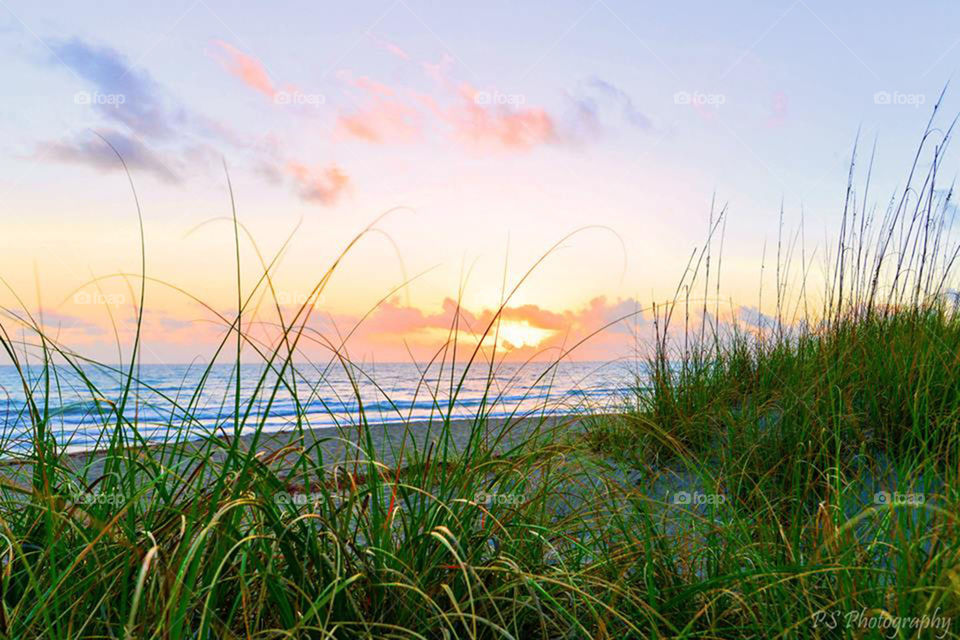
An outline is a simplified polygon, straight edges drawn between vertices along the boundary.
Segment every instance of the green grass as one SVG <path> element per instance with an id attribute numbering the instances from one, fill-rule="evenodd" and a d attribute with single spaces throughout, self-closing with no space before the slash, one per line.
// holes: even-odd
<path id="1" fill-rule="evenodd" d="M 880 219 L 848 195 L 822 300 L 807 296 L 810 258 L 800 256 L 801 287 L 789 295 L 795 242 L 781 243 L 777 253 L 777 313 L 765 327 L 690 319 L 693 291 L 719 289 L 719 267 L 710 268 L 713 237 L 725 213 L 712 222 L 709 240 L 684 275 L 676 299 L 655 307 L 656 337 L 627 411 L 588 417 L 581 432 L 549 420 L 491 422 L 488 403 L 464 426 L 449 420 L 449 405 L 438 403 L 430 446 L 406 444 L 395 466 L 379 460 L 366 413 L 336 436 L 357 443 L 346 459 L 328 460 L 322 446 L 293 447 L 285 457 L 262 455 L 236 438 L 212 437 L 186 447 L 180 427 L 193 421 L 199 395 L 168 399 L 180 409 L 165 447 L 149 447 L 123 407 L 137 396 L 136 358 L 123 369 L 125 390 L 109 399 L 88 379 L 90 398 L 98 398 L 106 466 L 95 478 L 66 454 L 49 429 L 62 369 L 82 376 L 92 365 L 33 324 L 35 341 L 23 346 L 3 326 L 0 343 L 22 374 L 34 439 L 30 453 L 4 452 L 25 464 L 23 474 L 6 473 L 0 496 L 0 635 L 13 638 L 710 638 L 957 637 L 960 632 L 960 317 L 948 293 L 957 246 L 952 239 L 952 206 L 935 185 L 936 167 L 948 137 L 940 137 L 925 179 L 914 178 Z M 265 366 L 252 397 L 263 401 L 285 391 L 302 400 L 312 393 L 298 357 L 312 306 L 279 321 L 284 335 L 271 349 L 244 332 L 256 292 L 273 291 L 268 262 L 259 282 L 238 287 L 238 311 L 216 357 L 256 354 Z M 240 394 L 239 367 L 235 387 L 223 401 L 234 409 L 224 436 L 265 421 Z M 455 345 L 446 345 L 430 367 L 456 391 L 462 383 L 449 366 Z M 496 366 L 474 351 L 467 362 L 494 375 Z M 908 624 L 924 615 L 949 628 L 917 629 Z M 454 450 L 455 429 L 470 429 L 469 444 Z M 355 376 L 363 372 L 338 351 L 338 365 Z M 117 498 L 90 504 L 76 489 Z M 27 368 L 23 353 L 41 358 L 39 367 Z M 336 263 L 312 292 L 320 295 Z M 901 504 L 898 493 L 922 497 Z"/>

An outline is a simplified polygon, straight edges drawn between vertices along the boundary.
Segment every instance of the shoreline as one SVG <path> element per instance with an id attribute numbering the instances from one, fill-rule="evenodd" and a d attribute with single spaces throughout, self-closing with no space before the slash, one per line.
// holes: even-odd
<path id="1" fill-rule="evenodd" d="M 248 452 L 255 443 L 257 458 L 280 471 L 289 466 L 307 449 L 312 457 L 322 455 L 324 466 L 331 470 L 344 463 L 367 462 L 363 449 L 368 445 L 357 442 L 358 425 L 345 426 L 328 426 L 271 432 L 241 434 L 237 449 Z M 405 422 L 370 423 L 366 430 L 373 447 L 375 463 L 393 470 L 402 454 L 401 465 L 413 458 L 424 457 L 429 447 L 437 456 L 438 440 L 446 428 L 448 432 L 446 459 L 456 459 L 470 443 L 474 419 L 455 419 L 446 424 L 438 419 Z M 499 451 L 530 437 L 554 436 L 558 433 L 571 433 L 576 431 L 584 417 L 603 414 L 569 414 L 487 419 L 483 422 L 485 445 Z M 209 436 L 168 444 L 160 443 L 124 448 L 125 452 L 138 452 L 149 448 L 158 460 L 173 463 L 186 461 L 206 464 L 222 460 L 230 447 L 230 437 Z M 59 460 L 69 462 L 70 470 L 89 481 L 101 478 L 109 452 L 99 449 L 65 452 Z M 22 457 L 0 460 L 0 477 L 10 480 L 31 474 L 33 461 L 27 454 Z"/>

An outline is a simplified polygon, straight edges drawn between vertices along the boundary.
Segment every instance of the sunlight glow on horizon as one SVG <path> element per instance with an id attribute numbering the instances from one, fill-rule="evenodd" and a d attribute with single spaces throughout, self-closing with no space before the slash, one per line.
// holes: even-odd
<path id="1" fill-rule="evenodd" d="M 710 219 L 726 207 L 723 233 L 711 239 L 720 286 L 705 292 L 712 314 L 760 316 L 774 312 L 773 257 L 782 228 L 795 260 L 804 249 L 813 291 L 823 280 L 855 139 L 879 141 L 870 194 L 881 205 L 893 192 L 930 109 L 960 50 L 942 50 L 937 38 L 954 39 L 947 18 L 932 25 L 902 7 L 880 7 L 868 15 L 821 1 L 784 18 L 782 5 L 702 6 L 700 22 L 675 7 L 652 13 L 622 0 L 587 9 L 574 0 L 526 5 L 523 12 L 507 1 L 467 7 L 413 1 L 387 7 L 364 1 L 350 7 L 240 7 L 212 0 L 203 12 L 181 3 L 136 8 L 115 1 L 94 7 L 40 5 L 11 0 L 9 25 L 0 25 L 0 45 L 5 48 L 8 153 L 0 157 L 6 233 L 0 239 L 0 304 L 9 315 L 42 310 L 61 336 L 100 355 L 115 352 L 113 324 L 127 335 L 139 292 L 140 238 L 133 195 L 108 139 L 131 171 L 143 215 L 146 252 L 148 336 L 159 353 L 188 359 L 220 336 L 208 326 L 236 313 L 235 253 L 229 178 L 238 220 L 257 242 L 240 233 L 241 291 L 249 296 L 274 256 L 270 276 L 284 314 L 294 312 L 356 234 L 384 212 L 392 211 L 347 254 L 325 286 L 311 318 L 330 341 L 362 320 L 351 345 L 357 353 L 407 359 L 408 348 L 427 355 L 448 333 L 458 305 L 475 332 L 506 302 L 498 349 L 519 359 L 584 336 L 618 318 L 672 298 L 693 250 L 704 247 Z M 591 357 L 615 357 L 633 350 L 636 336 L 619 324 L 584 350 Z M 892 24 L 929 29 L 931 36 L 902 53 L 881 44 Z M 544 259 L 508 302 L 503 297 L 552 244 L 571 231 L 589 226 Z M 263 282 L 255 292 L 256 322 L 278 323 Z M 942 110 L 951 114 L 958 101 L 950 94 Z M 794 269 L 789 278 L 794 292 L 803 274 Z"/>

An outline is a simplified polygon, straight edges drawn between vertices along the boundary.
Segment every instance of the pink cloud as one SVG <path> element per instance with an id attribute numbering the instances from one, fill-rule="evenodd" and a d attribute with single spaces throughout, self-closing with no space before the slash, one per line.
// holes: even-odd
<path id="1" fill-rule="evenodd" d="M 293 177 L 300 197 L 306 201 L 319 203 L 328 206 L 335 204 L 348 186 L 350 182 L 349 178 L 337 165 L 321 168 L 312 168 L 296 162 L 289 162 L 286 167 L 287 173 Z"/>
<path id="2" fill-rule="evenodd" d="M 357 77 L 348 71 L 341 71 L 336 74 L 338 78 L 350 86 L 366 92 L 384 97 L 393 96 L 395 93 L 393 89 L 386 85 L 375 81 L 366 76 L 361 76 Z"/>
<path id="3" fill-rule="evenodd" d="M 214 44 L 218 45 L 227 55 L 226 59 L 222 57 L 218 60 L 228 72 L 239 78 L 249 87 L 273 99 L 277 92 L 266 70 L 260 61 L 244 53 L 227 43 L 219 40 L 214 40 Z"/>
<path id="4" fill-rule="evenodd" d="M 410 56 L 403 49 L 396 45 L 387 41 L 384 46 L 391 53 L 396 56 L 406 60 L 410 60 Z"/>
<path id="5" fill-rule="evenodd" d="M 337 120 L 338 131 L 348 136 L 374 143 L 397 142 L 406 142 L 418 139 L 421 131 L 420 114 L 414 109 L 398 101 L 379 100 L 370 106 L 353 113 L 340 115 Z"/>
<path id="6" fill-rule="evenodd" d="M 371 35 L 371 36 L 379 46 L 396 57 L 407 61 L 411 59 L 410 55 L 398 45 L 388 40 Z"/>
<path id="7" fill-rule="evenodd" d="M 422 67 L 426 74 L 438 84 L 445 84 L 448 74 L 454 63 L 454 59 L 448 53 L 444 53 L 441 59 L 438 63 L 430 63 L 426 62 L 422 63 Z"/>
<path id="8" fill-rule="evenodd" d="M 337 76 L 348 85 L 367 94 L 368 103 L 354 112 L 339 115 L 337 119 L 337 130 L 341 134 L 373 143 L 398 142 L 406 142 L 420 138 L 421 129 L 421 113 L 414 107 L 403 100 L 393 88 L 363 76 L 355 77 L 348 72 L 341 72 Z"/>
<path id="9" fill-rule="evenodd" d="M 453 127 L 455 135 L 459 140 L 475 147 L 484 148 L 496 147 L 513 150 L 527 150 L 536 146 L 557 141 L 557 129 L 553 119 L 544 109 L 537 107 L 514 106 L 505 104 L 486 104 L 485 97 L 491 95 L 487 92 L 479 92 L 469 85 L 463 85 L 459 93 L 461 103 L 445 112 L 445 121 Z"/>
<path id="10" fill-rule="evenodd" d="M 431 96 L 414 90 L 398 90 L 363 76 L 356 77 L 348 72 L 342 72 L 337 76 L 351 87 L 364 92 L 368 99 L 368 103 L 353 111 L 340 114 L 337 119 L 337 130 L 341 134 L 373 143 L 407 142 L 421 138 L 424 123 L 429 115 L 444 126 L 443 134 L 451 136 L 454 141 L 476 150 L 503 150 L 524 151 L 540 145 L 558 142 L 561 137 L 553 117 L 544 108 L 523 106 L 523 96 L 503 96 L 497 92 L 481 92 L 464 83 L 454 95 L 453 102 L 441 103 Z"/>

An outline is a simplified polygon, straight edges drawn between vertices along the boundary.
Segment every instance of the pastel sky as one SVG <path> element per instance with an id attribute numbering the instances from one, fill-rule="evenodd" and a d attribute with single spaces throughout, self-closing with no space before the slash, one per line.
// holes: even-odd
<path id="1" fill-rule="evenodd" d="M 809 247 L 821 246 L 838 220 L 854 138 L 878 151 L 871 190 L 881 202 L 902 182 L 931 107 L 960 62 L 960 4 L 832 1 L 640 3 L 624 0 L 429 2 L 417 0 L 275 3 L 176 0 L 158 3 L 1 1 L 0 44 L 3 54 L 0 184 L 4 219 L 0 236 L 0 303 L 9 314 L 43 311 L 45 325 L 68 345 L 99 358 L 117 359 L 113 325 L 128 345 L 140 270 L 139 235 L 130 187 L 107 140 L 124 156 L 143 208 L 147 263 L 146 361 L 181 362 L 208 355 L 224 327 L 213 311 L 230 318 L 236 306 L 233 230 L 224 164 L 228 168 L 240 220 L 267 262 L 293 237 L 272 273 L 281 306 L 289 311 L 301 303 L 353 236 L 383 213 L 393 210 L 349 253 L 316 303 L 312 336 L 332 343 L 372 309 L 348 345 L 357 357 L 394 360 L 423 359 L 443 340 L 461 302 L 461 321 L 481 329 L 510 286 L 555 242 L 583 226 L 538 268 L 510 300 L 500 345 L 516 359 L 574 341 L 615 319 L 671 296 L 691 251 L 705 241 L 712 198 L 727 209 L 721 297 L 732 313 L 757 313 L 762 248 L 776 243 L 781 201 L 787 229 L 798 227 L 802 210 Z M 630 354 L 632 331 L 618 325 L 580 350 L 580 358 L 606 358 Z M 256 251 L 244 235 L 242 281 L 248 293 L 263 270 Z M 256 319 L 266 341 L 277 315 L 262 303 Z M 943 103 L 948 119 L 960 109 L 955 89 Z"/>

